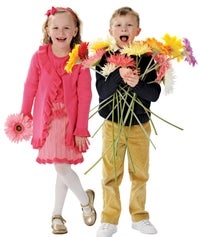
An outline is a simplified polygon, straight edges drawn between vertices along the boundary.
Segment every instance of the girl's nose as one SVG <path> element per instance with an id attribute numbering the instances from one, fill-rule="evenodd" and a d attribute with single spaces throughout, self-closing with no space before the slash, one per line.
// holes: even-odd
<path id="1" fill-rule="evenodd" d="M 58 31 L 59 35 L 63 35 L 64 33 L 64 29 L 59 29 L 59 33 Z"/>

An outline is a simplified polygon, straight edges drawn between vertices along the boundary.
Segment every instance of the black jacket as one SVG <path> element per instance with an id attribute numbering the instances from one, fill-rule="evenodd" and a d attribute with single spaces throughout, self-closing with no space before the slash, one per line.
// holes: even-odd
<path id="1" fill-rule="evenodd" d="M 156 80 L 156 72 L 157 71 L 153 70 L 146 74 L 144 79 L 139 81 L 137 85 L 133 88 L 125 84 L 119 73 L 119 69 L 117 69 L 109 75 L 107 79 L 101 75 L 96 71 L 96 88 L 99 96 L 99 115 L 108 120 L 113 121 L 117 123 L 122 123 L 128 126 L 138 124 L 137 118 L 142 123 L 149 121 L 150 117 L 150 112 L 146 111 L 145 112 L 145 108 L 150 109 L 151 102 L 155 102 L 159 97 L 161 90 L 161 86 L 157 83 L 148 83 Z M 146 55 L 142 55 L 138 65 L 140 69 L 140 75 L 142 75 L 152 58 Z M 102 66 L 106 64 L 106 57 L 108 54 L 101 58 L 99 65 Z M 132 103 L 134 95 L 136 95 L 138 101 L 139 101 L 144 105 L 142 106 L 136 102 Z M 101 71 L 101 67 L 95 66 L 97 71 Z M 124 93 L 125 89 L 128 93 Z M 117 91 L 122 94 L 116 93 Z M 134 55 L 133 58 L 137 58 Z M 131 105 L 131 111 L 130 108 L 130 103 Z"/>

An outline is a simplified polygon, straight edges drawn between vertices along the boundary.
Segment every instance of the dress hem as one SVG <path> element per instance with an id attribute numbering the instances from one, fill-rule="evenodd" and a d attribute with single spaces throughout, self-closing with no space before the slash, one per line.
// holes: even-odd
<path id="1" fill-rule="evenodd" d="M 73 164 L 75 165 L 83 162 L 84 159 L 83 158 L 75 159 L 77 160 L 72 160 L 65 158 L 61 159 L 61 158 L 46 159 L 42 159 L 38 157 L 36 160 L 37 163 L 42 164 L 63 164 L 61 163 Z"/>

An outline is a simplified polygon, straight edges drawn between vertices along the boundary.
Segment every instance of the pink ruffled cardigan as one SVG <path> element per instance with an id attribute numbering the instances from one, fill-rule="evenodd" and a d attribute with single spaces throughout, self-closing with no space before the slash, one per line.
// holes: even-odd
<path id="1" fill-rule="evenodd" d="M 52 117 L 51 114 L 52 103 L 55 100 L 60 82 L 63 86 L 64 102 L 69 120 L 68 131 L 66 137 L 66 145 L 74 149 L 74 135 L 89 137 L 90 135 L 88 128 L 88 119 L 91 100 L 92 96 L 91 85 L 91 76 L 89 68 L 84 68 L 79 64 L 75 65 L 71 74 L 66 73 L 64 66 L 57 73 L 51 60 L 53 56 L 51 49 L 51 45 L 43 45 L 35 53 L 32 58 L 27 77 L 24 86 L 23 101 L 21 111 L 21 113 L 31 116 L 33 113 L 33 134 L 31 142 L 33 148 L 38 148 L 42 147 L 48 134 L 48 127 Z"/>

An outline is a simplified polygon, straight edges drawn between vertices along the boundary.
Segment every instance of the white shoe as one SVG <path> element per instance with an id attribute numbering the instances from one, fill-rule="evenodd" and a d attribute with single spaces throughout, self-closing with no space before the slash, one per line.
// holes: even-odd
<path id="1" fill-rule="evenodd" d="M 141 233 L 148 234 L 156 234 L 157 232 L 156 228 L 154 227 L 148 219 L 146 219 L 136 222 L 132 222 L 132 228 L 141 232 Z"/>
<path id="2" fill-rule="evenodd" d="M 117 225 L 112 224 L 108 223 L 102 223 L 97 232 L 97 233 L 96 237 L 112 237 L 113 234 L 117 232 Z"/>

